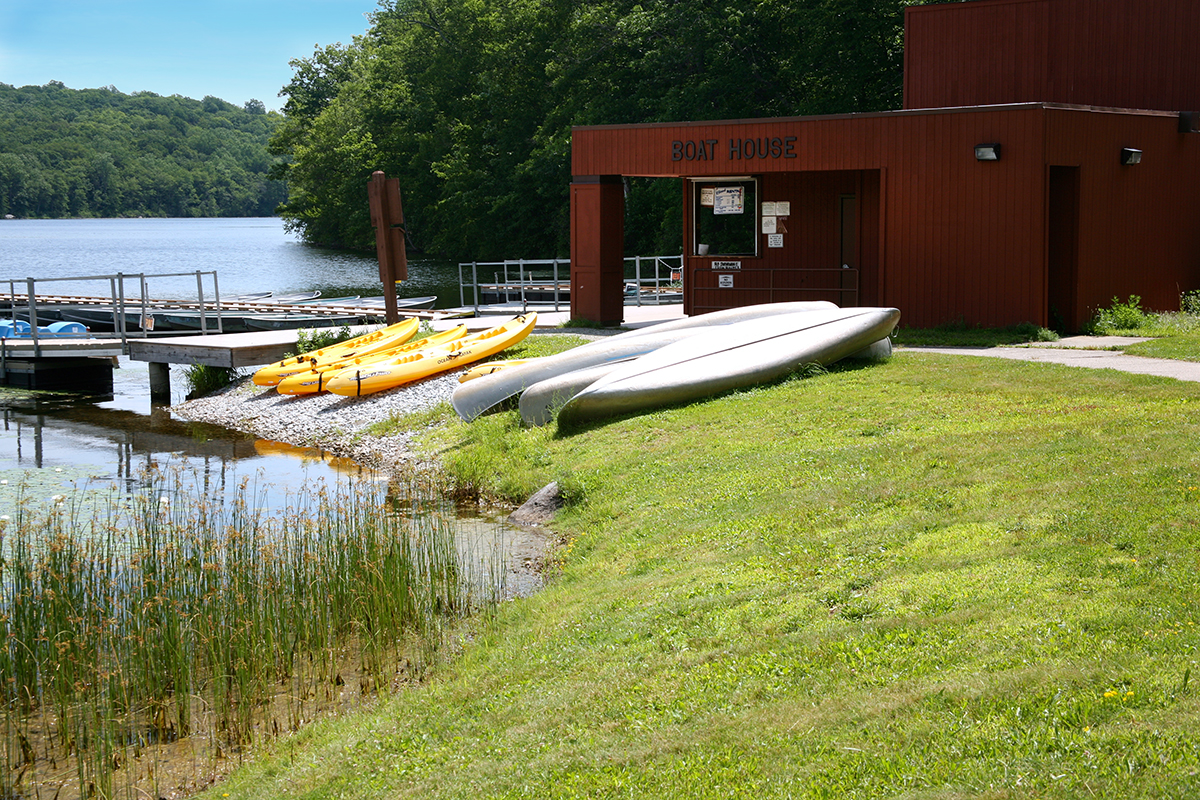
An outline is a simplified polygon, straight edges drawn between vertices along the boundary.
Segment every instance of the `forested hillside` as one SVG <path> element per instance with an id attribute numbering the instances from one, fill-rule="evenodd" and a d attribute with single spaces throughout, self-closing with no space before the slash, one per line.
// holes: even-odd
<path id="1" fill-rule="evenodd" d="M 320 48 L 311 57 L 293 61 L 294 78 L 286 88 L 285 119 L 272 141 L 275 153 L 286 156 L 290 196 L 282 214 L 310 242 L 369 249 L 373 241 L 365 199 L 365 181 L 376 168 L 400 178 L 411 244 L 427 251 L 460 258 L 541 257 L 567 254 L 570 126 L 870 111 L 898 108 L 901 102 L 903 9 L 911 0 L 469 0 L 383 0 L 369 33 L 350 46 Z M 628 185 L 626 247 L 636 252 L 679 252 L 681 234 L 678 182 L 633 180 Z"/>
<path id="2" fill-rule="evenodd" d="M 52 218 L 146 216 L 199 217 L 272 215 L 287 195 L 283 182 L 267 178 L 273 160 L 268 151 L 268 140 L 282 117 L 266 113 L 263 103 L 251 100 L 243 109 L 211 96 L 200 101 L 178 96 L 163 97 L 150 93 L 123 94 L 115 89 L 73 90 L 53 81 L 45 86 L 14 87 L 0 83 L 0 216 Z"/>

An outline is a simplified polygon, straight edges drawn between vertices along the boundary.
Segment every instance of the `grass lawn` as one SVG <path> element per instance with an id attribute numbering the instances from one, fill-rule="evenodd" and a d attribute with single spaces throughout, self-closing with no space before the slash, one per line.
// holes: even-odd
<path id="1" fill-rule="evenodd" d="M 1148 357 L 1165 358 L 1192 361 L 1200 361 L 1200 333 L 1189 333 L 1159 338 L 1127 346 L 1122 350 L 1128 354 Z"/>
<path id="2" fill-rule="evenodd" d="M 554 527 L 564 538 L 548 588 L 464 629 L 454 654 L 423 686 L 407 689 L 356 716 L 314 725 L 271 745 L 210 796 L 248 798 L 505 797 L 999 798 L 1200 797 L 1200 632 L 1200 386 L 1114 372 L 907 352 L 882 365 L 851 368 L 570 432 L 520 429 L 513 410 L 441 428 L 436 445 L 462 478 L 519 497 L 556 478 L 571 500 Z"/>

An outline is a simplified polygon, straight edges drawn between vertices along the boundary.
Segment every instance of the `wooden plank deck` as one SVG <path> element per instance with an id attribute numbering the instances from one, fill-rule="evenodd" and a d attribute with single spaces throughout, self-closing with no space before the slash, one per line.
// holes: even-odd
<path id="1" fill-rule="evenodd" d="M 130 339 L 129 344 L 129 359 L 161 364 L 202 364 L 215 367 L 238 368 L 264 365 L 281 359 L 290 352 L 295 353 L 298 336 L 297 330 L 282 330 L 198 336 L 194 335 L 152 339 Z"/>

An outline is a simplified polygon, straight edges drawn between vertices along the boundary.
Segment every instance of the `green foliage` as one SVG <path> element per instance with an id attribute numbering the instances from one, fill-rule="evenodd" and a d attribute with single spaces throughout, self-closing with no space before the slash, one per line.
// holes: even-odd
<path id="1" fill-rule="evenodd" d="M 184 377 L 189 389 L 188 398 L 204 396 L 223 389 L 240 377 L 239 372 L 235 369 L 211 366 L 203 364 L 191 364 L 184 369 Z"/>
<path id="2" fill-rule="evenodd" d="M 1148 314 L 1140 307 L 1141 299 L 1139 295 L 1130 295 L 1127 302 L 1122 302 L 1119 298 L 1113 296 L 1111 308 L 1099 310 L 1085 328 L 1085 332 L 1095 335 L 1110 335 L 1118 331 L 1123 332 L 1137 331 L 1148 320 Z"/>
<path id="3" fill-rule="evenodd" d="M 306 241 L 367 250 L 374 246 L 363 186 L 373 170 L 400 178 L 411 246 L 459 259 L 566 255 L 568 245 L 570 129 L 574 125 L 653 122 L 885 110 L 901 105 L 902 11 L 908 0 L 813 0 L 800 4 L 781 1 L 700 0 L 692 3 L 622 0 L 582 3 L 577 0 L 392 0 L 373 15 L 371 32 L 348 45 L 320 48 L 310 58 L 293 60 L 294 79 L 285 89 L 287 118 L 272 141 L 273 152 L 289 158 L 276 174 L 287 176 L 291 195 L 281 212 Z M 627 182 L 627 249 L 639 253 L 678 253 L 681 234 L 678 182 L 630 178 Z"/>
<path id="4" fill-rule="evenodd" d="M 287 194 L 283 184 L 267 177 L 272 161 L 266 143 L 281 119 L 254 100 L 241 109 L 212 96 L 196 101 L 180 96 L 162 97 L 147 91 L 126 95 L 112 88 L 74 90 L 54 81 L 46 85 L 16 88 L 0 82 L 0 215 L 36 218 L 145 216 L 196 217 L 270 216 Z"/>
<path id="5" fill-rule="evenodd" d="M 347 325 L 340 328 L 332 328 L 298 329 L 297 334 L 297 348 L 296 353 L 300 354 L 317 350 L 348 340 L 356 335 Z"/>

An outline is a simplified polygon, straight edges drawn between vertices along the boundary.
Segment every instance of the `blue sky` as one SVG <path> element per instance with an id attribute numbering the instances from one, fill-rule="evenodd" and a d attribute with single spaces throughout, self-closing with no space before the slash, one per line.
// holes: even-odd
<path id="1" fill-rule="evenodd" d="M 133 0 L 0 0 L 0 82 L 16 86 L 41 85 L 55 79 L 74 89 L 114 86 L 122 92 L 149 91 L 164 95 L 178 94 L 198 99 L 210 94 L 240 106 L 253 97 L 272 109 L 280 108 L 284 100 L 276 95 L 292 77 L 288 59 L 310 57 L 316 45 L 347 43 L 370 27 L 365 15 L 378 8 L 374 0 Z"/>

